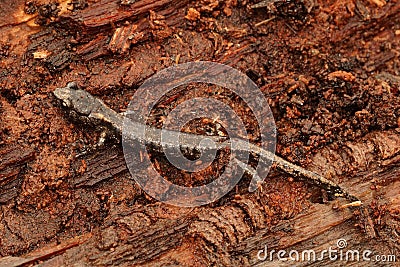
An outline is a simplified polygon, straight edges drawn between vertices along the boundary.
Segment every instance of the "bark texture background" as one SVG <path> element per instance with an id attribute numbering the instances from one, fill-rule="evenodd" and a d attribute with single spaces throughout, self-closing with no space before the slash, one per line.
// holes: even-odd
<path id="1" fill-rule="evenodd" d="M 170 265 L 187 266 L 286 266 L 292 262 L 261 261 L 256 257 L 260 249 L 299 250 L 313 249 L 319 252 L 332 246 L 341 238 L 348 241 L 346 249 L 371 250 L 377 255 L 400 255 L 400 69 L 400 1 L 342 0 L 267 1 L 265 6 L 254 9 L 255 1 L 221 0 L 182 1 L 168 0 L 136 0 L 10 1 L 0 0 L 0 257 L 0 266 L 72 266 L 138 265 L 159 266 Z M 210 205 L 191 209 L 166 206 L 150 198 L 137 186 L 127 170 L 119 141 L 110 138 L 103 147 L 95 149 L 103 129 L 70 120 L 52 94 L 53 89 L 74 81 L 119 112 L 124 111 L 130 99 L 144 80 L 160 70 L 173 65 L 198 60 L 206 60 L 227 64 L 245 73 L 257 84 L 268 99 L 278 130 L 277 154 L 292 162 L 322 174 L 344 187 L 363 201 L 363 207 L 339 208 L 347 202 L 340 199 L 328 202 L 319 188 L 275 170 L 271 171 L 258 193 L 247 193 L 246 179 L 221 200 Z M 298 266 L 320 265 L 341 266 L 342 262 L 325 260 L 316 262 L 296 262 Z M 364 266 L 365 262 L 350 261 L 349 266 Z M 381 262 L 376 265 L 391 266 L 396 264 Z M 252 120 L 246 120 L 246 126 L 252 128 Z"/>

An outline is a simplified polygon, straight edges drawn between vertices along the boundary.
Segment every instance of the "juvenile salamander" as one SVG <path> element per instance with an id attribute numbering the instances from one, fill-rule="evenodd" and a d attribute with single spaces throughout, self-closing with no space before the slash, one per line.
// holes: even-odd
<path id="1" fill-rule="evenodd" d="M 351 195 L 335 183 L 316 173 L 307 170 L 283 159 L 275 154 L 245 140 L 236 138 L 229 138 L 218 136 L 206 136 L 167 130 L 163 130 L 165 135 L 174 136 L 179 135 L 180 139 L 179 145 L 181 149 L 193 149 L 197 150 L 218 149 L 226 148 L 235 142 L 235 147 L 231 148 L 238 152 L 243 151 L 258 154 L 261 159 L 274 161 L 277 168 L 293 176 L 303 178 L 317 185 L 336 197 L 341 196 L 353 201 L 358 201 L 357 197 Z M 57 88 L 54 92 L 55 97 L 61 101 L 65 107 L 75 112 L 80 116 L 106 123 L 108 123 L 115 132 L 122 134 L 124 123 L 124 115 L 118 113 L 106 106 L 104 102 L 81 89 L 73 81 L 65 87 L 61 88 Z M 154 147 L 160 149 L 164 146 L 176 146 L 176 143 L 160 142 L 161 129 L 141 124 L 137 122 L 132 121 L 124 127 L 129 127 L 125 132 L 129 132 L 129 138 Z M 253 182 L 260 179 L 254 169 L 249 165 L 242 162 L 238 162 L 240 167 L 253 176 Z M 199 146 L 200 142 L 205 138 L 211 139 L 215 145 L 208 147 L 205 145 Z M 146 135 L 139 134 L 137 129 L 143 129 L 144 126 L 146 130 Z"/>

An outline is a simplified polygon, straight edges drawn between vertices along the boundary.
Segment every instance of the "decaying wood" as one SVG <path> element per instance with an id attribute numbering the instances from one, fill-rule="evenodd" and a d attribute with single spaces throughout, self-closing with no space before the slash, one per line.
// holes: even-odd
<path id="1" fill-rule="evenodd" d="M 379 28 L 383 26 L 381 25 L 389 26 L 396 21 L 393 19 L 397 16 L 400 9 L 400 3 L 396 2 L 393 6 L 391 5 L 387 5 L 381 9 L 379 9 L 377 13 L 367 19 L 363 21 L 356 19 L 350 23 L 347 24 L 342 30 L 335 33 L 332 37 L 331 42 L 348 42 L 349 39 L 360 39 L 360 34 L 362 34 L 369 30 L 373 29 L 377 27 Z M 356 1 L 360 4 L 362 1 Z M 376 22 L 379 21 L 379 24 Z"/>
<path id="2" fill-rule="evenodd" d="M 313 204 L 304 212 L 291 219 L 282 221 L 275 225 L 267 225 L 268 213 L 263 205 L 263 195 L 259 199 L 254 195 L 245 195 L 231 201 L 220 207 L 202 207 L 191 209 L 170 207 L 161 205 L 136 206 L 128 211 L 110 215 L 96 234 L 73 247 L 64 249 L 58 256 L 53 253 L 41 256 L 41 260 L 66 264 L 70 262 L 99 266 L 110 265 L 129 266 L 133 264 L 156 263 L 185 265 L 188 249 L 178 249 L 191 239 L 195 240 L 188 256 L 204 263 L 222 265 L 275 266 L 276 262 L 263 261 L 257 258 L 257 254 L 266 247 L 270 250 L 314 249 L 318 253 L 335 245 L 338 239 L 345 239 L 348 243 L 348 249 L 368 249 L 381 254 L 390 254 L 391 248 L 398 246 L 398 241 L 386 239 L 385 234 L 381 228 L 382 222 L 377 221 L 373 211 L 364 208 L 376 201 L 386 204 L 386 211 L 380 220 L 385 220 L 386 227 L 395 231 L 399 230 L 400 223 L 397 218 L 390 215 L 390 211 L 400 206 L 398 194 L 400 190 L 400 165 L 397 161 L 389 167 L 379 163 L 375 168 L 376 173 L 360 172 L 344 183 L 362 198 L 364 206 L 351 208 L 339 208 L 343 203 Z M 395 158 L 400 150 L 400 143 L 396 141 L 400 136 L 399 132 L 389 132 L 373 133 L 358 142 L 348 143 L 344 146 L 353 148 L 345 157 L 351 157 L 356 161 L 344 163 L 343 170 L 353 164 L 363 164 L 359 160 L 366 157 L 358 153 L 364 152 L 375 160 L 383 162 Z M 112 151 L 103 151 L 101 161 L 98 155 L 94 157 L 88 155 L 88 160 L 93 166 L 86 171 L 79 180 L 74 180 L 77 186 L 91 186 L 103 179 L 110 179 L 114 174 L 125 171 L 121 156 L 116 149 Z M 368 154 L 368 150 L 363 146 L 373 143 L 375 148 L 380 154 Z M 7 259 L 11 266 L 17 266 L 22 262 L 21 258 Z M 334 167 L 337 162 L 333 157 L 328 157 L 325 165 Z M 378 237 L 386 241 L 388 246 L 378 246 Z M 162 213 L 175 214 L 170 218 L 163 218 Z M 105 161 L 111 162 L 115 161 L 117 165 L 104 165 Z M 60 247 L 66 247 L 73 241 L 68 241 Z M 307 266 L 312 263 L 302 262 L 300 266 Z M 180 253 L 186 257 L 180 259 Z M 342 147 L 335 151 L 343 151 Z M 92 180 L 95 176 L 101 178 Z M 322 263 L 330 261 L 325 259 Z"/>
<path id="3" fill-rule="evenodd" d="M 86 32 L 94 31 L 100 27 L 109 26 L 113 25 L 121 21 L 132 18 L 136 20 L 144 16 L 147 16 L 149 11 L 151 10 L 166 16 L 170 15 L 177 11 L 181 7 L 186 5 L 188 1 L 166 0 L 153 1 L 149 0 L 136 1 L 129 5 L 121 5 L 120 1 L 110 0 L 102 0 L 86 9 L 77 12 L 71 15 L 67 14 L 62 18 L 73 21 L 74 25 L 81 25 Z"/>
<path id="4" fill-rule="evenodd" d="M 4 203 L 18 195 L 19 189 L 21 185 L 22 181 L 20 174 L 25 164 L 31 161 L 35 158 L 35 152 L 30 148 L 23 147 L 19 145 L 11 144 L 0 147 L 0 203 Z"/>
<path id="5" fill-rule="evenodd" d="M 48 259 L 52 257 L 62 253 L 76 246 L 85 242 L 91 235 L 87 233 L 87 235 L 77 237 L 67 241 L 61 244 L 42 249 L 29 254 L 24 257 L 13 257 L 9 256 L 0 258 L 0 265 L 9 267 L 14 266 L 24 266 Z M 58 265 L 56 261 L 52 260 L 50 264 Z"/>
<path id="6" fill-rule="evenodd" d="M 71 36 L 67 36 L 65 32 L 57 31 L 51 28 L 49 29 L 30 36 L 32 42 L 27 51 L 27 58 L 34 57 L 34 53 L 43 53 L 46 55 L 43 59 L 48 67 L 52 70 L 57 70 L 65 68 L 70 61 L 73 57 L 73 53 L 68 49 L 68 45 L 72 38 Z"/>
<path id="7" fill-rule="evenodd" d="M 0 258 L 0 266 L 73 266 L 137 265 L 150 266 L 288 266 L 287 262 L 259 260 L 256 255 L 264 248 L 287 251 L 313 249 L 317 252 L 336 246 L 337 239 L 347 239 L 348 249 L 371 250 L 378 254 L 399 254 L 400 248 L 400 145 L 399 120 L 388 119 L 391 125 L 374 124 L 354 137 L 338 134 L 342 139 L 339 143 L 332 132 L 320 130 L 314 137 L 326 136 L 320 145 L 306 147 L 315 154 L 306 167 L 327 177 L 347 189 L 362 200 L 363 206 L 348 207 L 344 200 L 312 202 L 311 191 L 324 196 L 317 188 L 300 182 L 276 171 L 266 179 L 266 183 L 253 195 L 244 190 L 241 184 L 219 202 L 203 207 L 188 209 L 157 204 L 134 186 L 125 164 L 121 147 L 107 144 L 105 148 L 75 159 L 70 170 L 63 166 L 67 174 L 57 183 L 46 183 L 44 192 L 48 196 L 35 195 L 36 199 L 45 199 L 45 205 L 26 204 L 17 194 L 25 172 L 30 170 L 24 166 L 36 157 L 32 149 L 17 144 L 24 136 L 11 145 L 3 145 L 0 149 L 0 228 L 5 238 L 0 237 L 3 255 L 15 256 Z M 282 127 L 291 122 L 283 119 L 296 104 L 302 117 L 311 117 L 316 126 L 320 126 L 309 110 L 310 92 L 323 100 L 318 104 L 340 119 L 337 127 L 362 128 L 362 123 L 342 125 L 340 121 L 351 120 L 363 115 L 376 102 L 361 101 L 362 105 L 337 106 L 338 101 L 361 97 L 347 94 L 359 90 L 374 91 L 376 98 L 390 108 L 397 105 L 399 83 L 397 41 L 399 34 L 397 27 L 400 7 L 399 1 L 334 1 L 326 4 L 322 1 L 280 1 L 284 3 L 311 3 L 306 22 L 297 28 L 297 22 L 278 15 L 266 25 L 251 26 L 268 18 L 263 9 L 250 14 L 250 5 L 233 10 L 247 21 L 235 29 L 229 16 L 218 19 L 219 10 L 210 8 L 219 1 L 205 1 L 198 4 L 175 0 L 148 1 L 91 0 L 88 8 L 63 14 L 30 38 L 31 44 L 21 62 L 13 48 L 20 40 L 10 44 L 6 41 L 0 44 L 0 60 L 6 59 L 11 70 L 2 69 L 0 77 L 1 94 L 11 106 L 23 96 L 45 94 L 75 78 L 89 90 L 107 101 L 114 97 L 119 100 L 110 102 L 115 108 L 124 109 L 121 104 L 144 79 L 168 64 L 201 59 L 219 61 L 239 68 L 261 84 Z M 66 134 L 65 150 L 79 152 L 83 145 L 93 142 L 90 132 L 71 125 L 76 138 Z M 63 120 L 62 114 L 42 112 L 50 107 L 39 103 L 32 110 L 41 116 Z M 318 262 L 296 262 L 296 266 L 342 266 L 343 262 L 324 261 Z M 182 23 L 189 7 L 197 8 L 202 20 Z M 280 153 L 295 154 L 291 141 L 285 140 L 281 145 Z M 25 20 L 14 18 L 8 25 L 1 22 L 1 29 L 17 26 Z M 49 149 L 47 156 L 65 149 L 62 145 L 55 150 Z M 350 266 L 365 266 L 365 262 L 346 262 Z M 48 134 L 35 127 L 39 139 Z M 310 44 L 305 42 L 310 33 L 316 39 Z M 334 101 L 328 97 L 337 91 L 339 100 Z M 301 129 L 301 125 L 287 128 L 294 132 Z M 130 184 L 131 193 L 119 189 Z M 294 199 L 290 198 L 291 191 L 300 190 Z M 289 202 L 281 212 L 278 203 Z M 156 43 L 171 34 L 175 37 Z M 371 87 L 370 79 L 374 81 L 378 89 Z M 332 12 L 331 7 L 338 7 L 340 12 Z M 29 119 L 23 122 L 37 127 Z M 344 64 L 331 63 L 337 58 Z M 20 105 L 17 112 L 27 112 Z M 313 137 L 307 131 L 303 137 Z M 342 62 L 353 61 L 349 66 Z"/>
<path id="8" fill-rule="evenodd" d="M 262 263 L 268 266 L 277 266 L 270 262 L 261 262 L 257 257 L 257 253 L 267 246 L 269 250 L 274 250 L 284 249 L 288 251 L 295 249 L 300 251 L 305 248 L 314 249 L 317 253 L 336 245 L 336 241 L 341 238 L 346 239 L 349 244 L 348 249 L 369 249 L 379 253 L 387 253 L 391 249 L 383 250 L 377 246 L 377 241 L 373 240 L 366 234 L 360 234 L 359 228 L 354 225 L 353 214 L 347 210 L 333 210 L 330 205 L 314 205 L 304 214 L 270 228 L 263 229 L 264 216 L 262 212 L 254 214 L 256 210 L 263 210 L 254 199 L 244 199 L 216 209 L 203 208 L 190 212 L 190 216 L 186 214 L 179 219 L 169 220 L 158 220 L 154 223 L 150 223 L 154 218 L 145 214 L 156 213 L 160 207 L 147 207 L 144 212 L 143 208 L 121 218 L 116 218 L 95 235 L 101 239 L 92 238 L 82 245 L 67 250 L 61 255 L 48 254 L 48 261 L 66 264 L 73 262 L 85 265 L 93 265 L 97 266 L 112 265 L 128 266 L 135 264 L 156 262 L 183 265 L 185 258 L 179 259 L 180 253 L 188 253 L 178 250 L 183 241 L 192 238 L 197 241 L 193 242 L 194 251 L 192 257 L 197 258 L 198 262 L 207 262 L 207 264 L 228 265 L 244 265 L 257 266 Z M 177 260 L 168 259 L 169 250 L 175 251 Z M 18 266 L 21 259 L 17 258 L 10 266 Z M 123 244 L 118 243 L 120 236 L 124 236 L 125 240 Z M 211 251 L 214 256 L 206 255 Z M 309 266 L 306 262 L 300 266 Z M 196 255 L 196 251 L 204 254 Z M 329 263 L 328 259 L 321 262 Z M 395 197 L 386 195 L 389 199 Z"/>
<path id="9" fill-rule="evenodd" d="M 110 50 L 114 53 L 118 51 L 125 52 L 129 49 L 131 42 L 129 42 L 126 40 L 131 39 L 133 44 L 139 41 L 144 38 L 144 33 L 136 30 L 138 30 L 138 25 L 128 23 L 128 24 L 122 27 L 120 27 L 116 29 L 108 46 Z"/>
<path id="10" fill-rule="evenodd" d="M 120 52 L 124 53 L 128 51 L 130 45 L 147 40 L 152 35 L 152 31 L 156 28 L 159 21 L 152 21 L 151 14 L 153 13 L 163 18 L 162 28 L 171 27 L 180 23 L 184 18 L 184 9 L 180 8 L 186 5 L 187 1 L 174 1 L 170 0 L 150 1 L 136 1 L 129 5 L 121 5 L 120 1 L 109 0 L 105 0 L 92 5 L 88 8 L 70 15 L 70 14 L 60 17 L 69 26 L 80 27 L 83 34 L 92 34 L 98 31 L 112 31 L 112 37 L 108 44 L 108 48 L 112 53 Z M 96 47 L 96 43 L 93 39 L 90 43 Z M 89 45 L 83 45 L 86 47 Z M 85 60 L 93 58 L 91 57 Z"/>
<path id="11" fill-rule="evenodd" d="M 107 48 L 108 44 L 108 36 L 104 35 L 98 35 L 98 37 L 85 44 L 82 45 L 77 49 L 76 54 L 80 56 L 85 60 L 88 61 L 108 54 L 109 52 Z"/>
<path id="12" fill-rule="evenodd" d="M 91 7 L 72 13 L 68 13 L 59 17 L 60 25 L 65 25 L 63 30 L 50 28 L 37 34 L 30 36 L 32 43 L 29 47 L 27 53 L 30 58 L 35 53 L 41 52 L 45 54 L 44 60 L 51 70 L 60 70 L 66 67 L 71 61 L 78 60 L 90 61 L 96 58 L 114 53 L 125 53 L 129 50 L 130 46 L 147 40 L 152 36 L 164 38 L 170 35 L 169 27 L 173 27 L 184 21 L 184 9 L 180 8 L 186 5 L 187 1 L 174 1 L 170 0 L 152 1 L 145 0 L 136 2 L 130 5 L 121 5 L 120 1 L 112 0 L 104 0 L 89 6 Z M 80 29 L 80 35 L 74 38 L 68 33 L 72 29 L 75 34 L 76 27 Z"/>
<path id="13" fill-rule="evenodd" d="M 79 175 L 74 178 L 73 183 L 77 188 L 87 186 L 92 186 L 102 181 L 104 181 L 124 172 L 128 172 L 124 158 L 123 154 L 120 148 L 113 147 L 112 149 L 103 150 L 96 152 L 88 158 L 83 160 L 83 164 L 86 166 L 82 175 Z"/>

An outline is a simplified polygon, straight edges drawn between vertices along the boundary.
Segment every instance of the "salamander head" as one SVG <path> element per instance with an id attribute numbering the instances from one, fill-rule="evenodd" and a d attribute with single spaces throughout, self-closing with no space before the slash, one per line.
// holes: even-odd
<path id="1" fill-rule="evenodd" d="M 54 91 L 54 94 L 57 99 L 61 100 L 62 104 L 66 107 L 77 112 L 82 115 L 89 115 L 97 106 L 97 102 L 93 96 L 89 93 L 79 88 L 75 82 L 70 82 L 66 87 L 58 88 Z"/>

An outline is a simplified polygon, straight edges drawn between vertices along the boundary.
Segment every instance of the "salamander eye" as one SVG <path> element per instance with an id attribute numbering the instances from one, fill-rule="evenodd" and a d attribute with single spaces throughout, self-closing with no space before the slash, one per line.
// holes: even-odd
<path id="1" fill-rule="evenodd" d="M 68 99 L 64 99 L 62 102 L 63 106 L 68 107 L 72 106 L 71 105 L 71 101 Z"/>
<path id="2" fill-rule="evenodd" d="M 76 82 L 69 82 L 67 85 L 68 88 L 76 90 L 79 89 L 79 88 Z"/>

